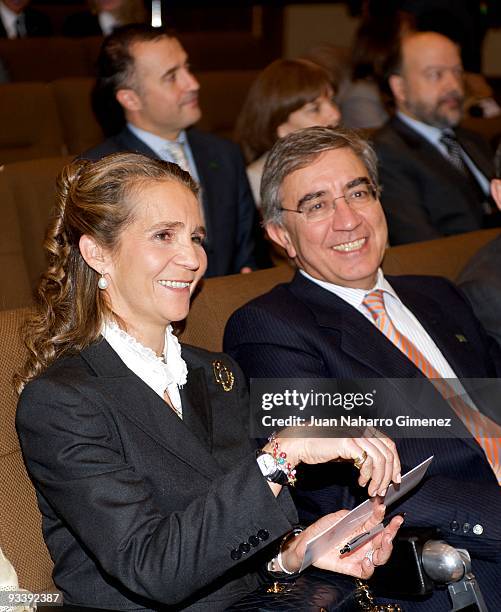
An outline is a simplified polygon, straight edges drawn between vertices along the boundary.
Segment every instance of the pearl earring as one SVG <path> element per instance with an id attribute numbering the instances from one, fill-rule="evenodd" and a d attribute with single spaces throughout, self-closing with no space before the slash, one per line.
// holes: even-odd
<path id="1" fill-rule="evenodd" d="M 98 281 L 98 288 L 101 290 L 105 290 L 107 289 L 109 285 L 108 281 L 105 277 L 104 275 L 104 271 L 102 271 L 101 274 L 101 276 Z"/>

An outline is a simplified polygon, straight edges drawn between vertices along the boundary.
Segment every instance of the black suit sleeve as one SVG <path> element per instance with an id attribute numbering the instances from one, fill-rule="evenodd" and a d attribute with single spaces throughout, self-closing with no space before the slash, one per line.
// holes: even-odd
<path id="1" fill-rule="evenodd" d="M 420 189 L 419 178 L 415 178 L 410 175 L 407 168 L 402 168 L 402 161 L 398 154 L 399 150 L 380 144 L 377 151 L 380 162 L 379 172 L 382 189 L 381 201 L 387 220 L 389 231 L 389 241 L 391 245 L 429 240 L 441 237 L 442 235 L 433 224 L 429 214 L 421 202 L 424 196 Z"/>
<path id="2" fill-rule="evenodd" d="M 262 549 L 262 545 L 252 549 L 239 560 L 232 560 L 230 552 L 253 533 L 264 527 L 270 534 L 269 543 L 290 529 L 291 523 L 275 498 L 260 471 L 252 453 L 236 464 L 232 470 L 213 481 L 206 492 L 182 509 L 166 514 L 159 511 L 147 482 L 137 472 L 127 453 L 127 440 L 122 439 L 112 416 L 92 397 L 73 386 L 43 378 L 28 385 L 20 398 L 16 423 L 26 465 L 38 491 L 104 573 L 133 593 L 165 604 L 177 604 L 213 582 Z M 183 496 L 181 491 L 172 491 L 167 487 L 163 494 Z"/>
<path id="3" fill-rule="evenodd" d="M 256 267 L 256 262 L 254 254 L 255 245 L 254 238 L 255 229 L 257 222 L 257 213 L 247 176 L 242 156 L 238 147 L 235 147 L 236 181 L 238 214 L 237 219 L 235 254 L 235 258 L 233 267 L 235 273 L 240 272 L 241 268 L 247 266 L 254 268 Z"/>

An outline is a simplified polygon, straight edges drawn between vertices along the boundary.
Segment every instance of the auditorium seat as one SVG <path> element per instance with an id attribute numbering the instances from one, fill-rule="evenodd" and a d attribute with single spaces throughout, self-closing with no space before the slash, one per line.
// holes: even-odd
<path id="1" fill-rule="evenodd" d="M 202 71 L 195 74 L 200 84 L 200 106 L 202 110 L 202 118 L 197 127 L 222 137 L 232 138 L 236 122 L 250 86 L 258 74 L 260 70 L 215 70 L 211 71 Z"/>
<path id="2" fill-rule="evenodd" d="M 42 157 L 59 156 L 64 154 L 65 148 L 54 96 L 50 86 L 39 81 L 29 83 L 11 83 L 0 85 L 0 124 L 2 128 L 0 132 L 0 165 L 13 161 L 32 159 Z"/>
<path id="3" fill-rule="evenodd" d="M 94 79 L 90 77 L 82 77 L 80 78 L 68 78 L 56 80 L 51 84 L 55 97 L 63 134 L 63 138 L 69 154 L 77 155 L 101 142 L 104 137 L 100 127 L 91 108 L 91 93 L 94 83 Z"/>
<path id="4" fill-rule="evenodd" d="M 45 267 L 45 258 L 42 245 L 50 213 L 54 203 L 56 176 L 65 164 L 71 161 L 72 157 L 57 157 L 13 163 L 5 166 L 1 175 L 1 179 L 4 189 L 8 190 L 15 206 L 21 230 L 21 242 L 30 286 L 35 287 L 41 274 Z"/>
<path id="5" fill-rule="evenodd" d="M 51 81 L 55 79 L 71 76 L 91 76 L 93 73 L 86 53 L 86 49 L 79 39 L 73 39 L 61 37 L 34 37 L 9 40 L 10 39 L 0 39 L 0 57 L 5 64 L 12 81 Z"/>
<path id="6" fill-rule="evenodd" d="M 18 333 L 19 326 L 26 316 L 26 310 L 0 311 L 0 335 L 2 339 L 0 351 L 0 480 L 2 484 L 2 508 L 0 514 L 0 547 L 17 572 L 20 586 L 33 592 L 40 592 L 54 589 L 51 576 L 52 562 L 42 537 L 41 526 L 41 518 L 36 501 L 35 491 L 26 473 L 14 425 L 17 398 L 13 390 L 12 377 L 24 360 L 25 350 Z M 11 610 L 5 607 L 1 610 Z"/>
<path id="7" fill-rule="evenodd" d="M 215 351 L 221 351 L 224 328 L 229 317 L 235 310 L 253 298 L 266 292 L 279 283 L 288 282 L 294 274 L 294 269 L 286 264 L 273 268 L 252 273 L 205 279 L 201 288 L 194 299 L 186 323 L 179 325 L 180 337 L 184 342 Z M 501 229 L 479 230 L 479 231 L 428 241 L 391 247 L 387 250 L 383 264 L 383 269 L 386 274 L 427 274 L 444 276 L 454 281 L 463 267 L 475 252 L 500 233 Z"/>
<path id="8" fill-rule="evenodd" d="M 0 276 L 2 280 L 2 289 L 0 293 L 0 310 L 10 309 L 28 305 L 31 301 L 31 289 L 23 252 L 20 226 L 13 196 L 3 176 L 4 172 L 0 168 L 0 212 L 2 220 L 0 224 Z"/>

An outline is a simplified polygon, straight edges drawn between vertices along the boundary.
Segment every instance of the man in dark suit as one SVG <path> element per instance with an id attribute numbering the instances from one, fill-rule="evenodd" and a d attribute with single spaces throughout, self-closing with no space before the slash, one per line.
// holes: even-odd
<path id="1" fill-rule="evenodd" d="M 99 74 L 96 90 L 96 99 L 114 102 L 110 114 L 123 116 L 127 123 L 120 131 L 99 145 L 84 153 L 81 157 L 95 160 L 111 153 L 130 150 L 177 163 L 189 172 L 202 185 L 202 197 L 207 235 L 208 277 L 250 271 L 255 266 L 253 233 L 255 229 L 256 212 L 239 147 L 233 143 L 190 127 L 200 119 L 201 113 L 198 103 L 198 83 L 190 70 L 187 56 L 177 39 L 160 30 L 144 25 L 131 25 L 118 29 L 104 41 L 99 60 Z"/>
<path id="2" fill-rule="evenodd" d="M 395 101 L 396 113 L 374 136 L 373 141 L 378 156 L 382 189 L 381 201 L 387 217 L 390 245 L 425 240 L 470 231 L 499 224 L 499 218 L 489 197 L 489 181 L 494 174 L 493 153 L 488 144 L 479 136 L 458 126 L 462 116 L 464 96 L 463 73 L 459 49 L 452 41 L 440 34 L 432 32 L 422 32 L 404 36 L 397 54 L 390 62 L 388 83 Z"/>
<path id="3" fill-rule="evenodd" d="M 486 245 L 475 254 L 462 271 L 458 279 L 458 284 L 469 300 L 476 315 L 489 334 L 501 345 L 501 234 Z M 501 210 L 501 179 L 492 179 L 491 184 L 491 193 L 496 204 Z M 501 176 L 501 150 L 499 148 L 496 161 L 498 167 L 497 176 Z"/>
<path id="4" fill-rule="evenodd" d="M 426 277 L 385 277 L 380 269 L 387 241 L 386 221 L 378 196 L 377 160 L 370 146 L 353 133 L 330 128 L 308 128 L 279 141 L 271 151 L 262 179 L 264 221 L 270 237 L 285 249 L 299 269 L 291 284 L 280 285 L 240 309 L 228 320 L 223 347 L 238 361 L 248 378 L 344 378 L 348 379 L 403 378 L 422 380 L 426 384 L 425 363 L 443 379 L 479 378 L 497 377 L 501 371 L 501 352 L 489 338 L 456 288 L 445 279 Z M 501 557 L 501 527 L 498 517 L 501 511 L 501 466 L 490 461 L 480 444 L 464 429 L 462 437 L 407 439 L 396 440 L 404 472 L 434 453 L 435 457 L 424 484 L 398 507 L 407 511 L 406 524 L 438 527 L 451 545 L 468 549 L 474 558 L 473 569 L 491 609 L 501 609 L 498 585 Z M 338 502 L 349 503 L 351 487 L 339 487 L 339 472 L 313 473 L 310 490 L 302 490 L 297 498 L 303 518 L 310 519 Z M 404 601 L 405 610 L 439 612 L 450 608 L 446 591 L 435 591 L 432 597 L 418 604 Z M 411 416 L 422 416 L 405 392 L 395 390 L 394 404 Z M 384 319 L 370 308 L 370 298 L 377 294 L 383 300 Z M 442 406 L 455 424 L 462 427 L 454 409 L 443 400 Z M 496 418 L 492 405 L 488 410 L 489 423 Z"/>
<path id="5" fill-rule="evenodd" d="M 30 0 L 0 0 L 0 38 L 9 38 L 9 39 L 30 37 L 35 36 L 48 36 L 52 34 L 52 27 L 48 16 L 36 10 L 29 7 Z"/>

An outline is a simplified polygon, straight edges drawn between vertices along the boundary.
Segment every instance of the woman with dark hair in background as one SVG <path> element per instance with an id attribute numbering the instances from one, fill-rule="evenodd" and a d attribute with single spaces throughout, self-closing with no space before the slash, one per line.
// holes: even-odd
<path id="1" fill-rule="evenodd" d="M 43 520 L 44 537 L 54 563 L 53 580 L 65 597 L 65 605 L 113 610 L 153 609 L 172 604 L 176 610 L 222 610 L 261 584 L 266 567 L 271 578 L 299 570 L 307 540 L 340 518 L 345 511 L 325 516 L 304 531 L 293 529 L 298 518 L 286 486 L 295 481 L 295 466 L 301 462 L 320 463 L 337 459 L 358 460 L 361 486 L 368 483 L 369 495 L 383 494 L 391 480 L 399 482 L 400 465 L 394 444 L 386 437 L 344 439 L 286 438 L 279 435 L 256 455 L 245 427 L 249 417 L 244 378 L 230 357 L 179 344 L 170 325 L 187 317 L 191 295 L 205 270 L 204 229 L 197 184 L 176 165 L 131 153 L 120 153 L 93 162 L 79 161 L 66 166 L 58 180 L 56 209 L 45 240 L 50 264 L 38 288 L 38 306 L 24 329 L 28 358 L 16 382 L 21 395 L 15 420 L 27 469 L 34 483 Z M 318 567 L 366 578 L 389 558 L 395 533 L 403 519 L 396 518 L 372 541 L 342 558 L 336 548 L 315 561 Z M 381 521 L 384 509 L 376 497 L 373 514 L 364 529 Z"/>
<path id="2" fill-rule="evenodd" d="M 277 139 L 304 127 L 337 125 L 341 116 L 333 98 L 335 93 L 328 74 L 323 68 L 306 59 L 279 59 L 267 66 L 258 76 L 252 85 L 237 121 L 236 136 L 248 164 L 247 171 L 256 204 L 260 202 L 259 192 L 263 168 L 269 151 Z"/>

